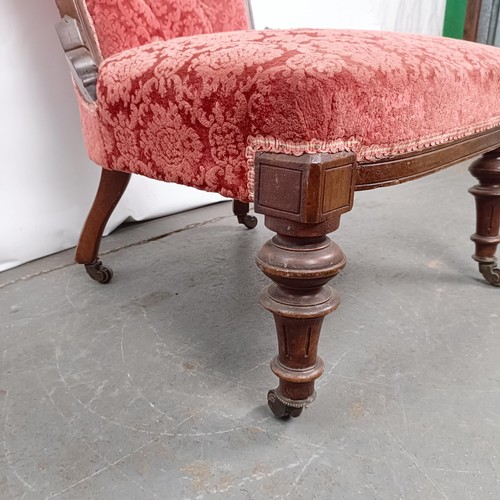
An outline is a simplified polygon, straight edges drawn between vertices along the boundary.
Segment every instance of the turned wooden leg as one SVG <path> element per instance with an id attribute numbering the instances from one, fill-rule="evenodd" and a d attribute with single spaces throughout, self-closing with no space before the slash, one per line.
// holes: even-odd
<path id="1" fill-rule="evenodd" d="M 256 227 L 258 222 L 256 217 L 249 215 L 249 203 L 238 201 L 240 200 L 233 200 L 233 212 L 235 216 L 237 216 L 238 223 L 245 225 L 248 229 L 252 229 Z"/>
<path id="2" fill-rule="evenodd" d="M 100 183 L 92 206 L 85 222 L 76 250 L 75 259 L 77 263 L 84 264 L 87 272 L 91 278 L 101 283 L 108 283 L 111 279 L 113 275 L 112 270 L 104 266 L 98 258 L 99 247 L 103 232 L 107 222 L 112 213 L 122 196 L 130 180 L 131 174 L 117 171 L 113 171 L 102 169 Z"/>
<path id="3" fill-rule="evenodd" d="M 309 155 L 298 157 L 268 153 L 259 153 L 256 158 L 256 212 L 265 214 L 265 225 L 277 234 L 258 253 L 256 261 L 259 268 L 274 282 L 264 290 L 261 296 L 261 304 L 274 315 L 278 338 L 278 355 L 271 361 L 271 369 L 279 379 L 279 386 L 268 393 L 268 404 L 277 417 L 297 417 L 315 398 L 314 381 L 323 374 L 324 364 L 317 354 L 320 332 L 324 317 L 339 306 L 339 295 L 326 283 L 345 267 L 345 256 L 340 248 L 325 235 L 338 228 L 341 214 L 351 209 L 353 200 L 355 169 L 354 155 L 345 153 Z"/>
<path id="4" fill-rule="evenodd" d="M 314 381 L 323 373 L 324 367 L 322 359 L 317 355 L 317 351 L 323 318 L 339 306 L 339 295 L 325 284 L 345 266 L 345 257 L 339 246 L 332 242 L 327 236 L 311 237 L 294 237 L 279 234 L 267 242 L 257 256 L 257 265 L 275 283 L 264 290 L 261 297 L 261 304 L 274 315 L 278 337 L 278 355 L 271 361 L 271 369 L 280 380 L 278 388 L 269 392 L 267 401 L 277 417 L 298 416 L 304 407 L 311 403 L 315 398 Z"/>
<path id="5" fill-rule="evenodd" d="M 495 286 L 500 286 L 500 270 L 496 264 L 497 260 L 495 256 L 497 247 L 500 243 L 500 148 L 484 155 L 473 163 L 469 169 L 473 176 L 479 180 L 479 184 L 468 190 L 474 195 L 476 200 L 477 218 L 476 233 L 470 237 L 475 242 L 476 250 L 472 258 L 479 263 L 479 269 L 481 273 L 489 283 Z"/>

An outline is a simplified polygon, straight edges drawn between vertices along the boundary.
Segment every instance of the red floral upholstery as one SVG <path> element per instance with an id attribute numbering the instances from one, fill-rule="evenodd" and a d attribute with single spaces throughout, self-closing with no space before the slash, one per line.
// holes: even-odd
<path id="1" fill-rule="evenodd" d="M 165 40 L 176 37 L 199 34 L 248 29 L 248 24 L 245 4 L 244 0 L 86 0 L 86 4 L 93 23 L 102 54 L 104 58 L 130 48 L 137 47 L 154 41 Z"/>
<path id="2" fill-rule="evenodd" d="M 492 47 L 436 37 L 359 31 L 299 30 L 231 32 L 171 39 L 128 50 L 106 59 L 100 68 L 96 106 L 81 105 L 89 154 L 101 167 L 138 173 L 150 177 L 192 186 L 242 200 L 251 200 L 253 192 L 253 158 L 257 150 L 292 153 L 354 151 L 360 162 L 389 157 L 459 138 L 500 124 L 500 51 Z"/>

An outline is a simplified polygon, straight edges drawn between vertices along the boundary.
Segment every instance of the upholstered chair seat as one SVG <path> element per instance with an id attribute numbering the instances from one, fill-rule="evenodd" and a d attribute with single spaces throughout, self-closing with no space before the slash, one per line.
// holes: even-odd
<path id="1" fill-rule="evenodd" d="M 478 207 L 474 258 L 487 282 L 500 287 L 500 274 L 495 253 L 500 240 L 500 49 L 440 37 L 361 31 L 315 30 L 249 30 L 245 0 L 56 0 L 63 18 L 57 28 L 76 83 L 85 139 L 90 156 L 102 169 L 99 187 L 76 250 L 76 261 L 84 265 L 90 277 L 104 284 L 112 280 L 112 271 L 97 258 L 104 227 L 133 173 L 215 192 L 234 198 L 233 210 L 239 222 L 252 229 L 258 221 L 249 214 L 249 202 L 254 201 L 254 211 L 263 215 L 266 227 L 277 234 L 257 253 L 256 264 L 273 283 L 262 292 L 259 302 L 274 315 L 279 349 L 270 366 L 280 383 L 268 393 L 268 404 L 276 417 L 296 417 L 315 399 L 314 381 L 323 374 L 324 364 L 317 352 L 323 318 L 339 306 L 339 295 L 327 283 L 347 265 L 342 249 L 326 236 L 339 227 L 341 216 L 353 208 L 355 191 L 391 185 L 414 179 L 483 153 L 470 167 L 479 184 L 471 189 Z"/>
<path id="2" fill-rule="evenodd" d="M 349 151 L 355 153 L 358 163 L 388 158 L 456 140 L 500 125 L 500 54 L 496 48 L 438 37 L 371 32 L 320 30 L 230 32 L 177 38 L 155 42 L 121 52 L 104 60 L 99 71 L 96 104 L 85 106 L 85 130 L 89 151 L 95 162 L 107 169 L 126 171 L 219 193 L 245 201 L 254 199 L 254 156 L 258 150 L 299 155 L 306 153 Z"/>

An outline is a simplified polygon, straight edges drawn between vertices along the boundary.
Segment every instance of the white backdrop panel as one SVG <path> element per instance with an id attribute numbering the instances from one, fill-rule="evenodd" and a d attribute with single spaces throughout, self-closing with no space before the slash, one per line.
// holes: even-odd
<path id="1" fill-rule="evenodd" d="M 343 0 L 251 0 L 256 29 L 263 29 L 267 27 L 279 29 L 309 27 L 322 28 L 365 29 L 409 32 L 436 35 L 442 34 L 442 30 L 446 0 Z"/>

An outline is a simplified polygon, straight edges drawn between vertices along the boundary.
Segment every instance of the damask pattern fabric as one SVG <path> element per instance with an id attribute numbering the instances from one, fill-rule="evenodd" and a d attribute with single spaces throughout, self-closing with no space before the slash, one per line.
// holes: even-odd
<path id="1" fill-rule="evenodd" d="M 242 200 L 251 200 L 253 195 L 253 162 L 256 151 L 263 150 L 288 153 L 353 151 L 360 162 L 392 157 L 459 138 L 500 125 L 500 52 L 497 48 L 437 37 L 361 31 L 313 30 L 274 31 L 267 30 L 200 35 L 153 43 L 122 52 L 105 60 L 99 72 L 97 105 L 83 109 L 88 148 L 94 160 L 105 168 L 127 171 L 158 179 L 192 186 Z"/>
<path id="2" fill-rule="evenodd" d="M 245 0 L 86 0 L 86 5 L 92 20 L 103 58 L 108 57 L 121 51 L 156 41 L 167 40 L 171 38 L 198 34 L 249 29 L 246 10 Z"/>

